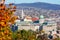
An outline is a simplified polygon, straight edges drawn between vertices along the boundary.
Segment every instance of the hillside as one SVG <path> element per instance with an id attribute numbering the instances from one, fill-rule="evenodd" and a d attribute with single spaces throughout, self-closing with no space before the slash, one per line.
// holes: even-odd
<path id="1" fill-rule="evenodd" d="M 17 6 L 17 10 L 15 14 L 16 15 L 20 16 L 21 18 L 22 9 L 23 7 L 24 13 L 25 15 L 29 15 L 35 17 L 33 16 L 38 16 L 38 18 L 41 14 L 45 16 L 46 17 L 60 17 L 60 5 L 55 4 L 51 4 L 47 3 L 38 2 L 36 3 L 26 3 L 18 4 L 14 4 Z"/>
<path id="2" fill-rule="evenodd" d="M 45 9 L 49 9 L 56 10 L 60 10 L 60 5 L 54 4 L 45 3 L 41 2 L 37 2 L 35 3 L 27 3 L 15 4 L 17 7 L 32 7 Z"/>

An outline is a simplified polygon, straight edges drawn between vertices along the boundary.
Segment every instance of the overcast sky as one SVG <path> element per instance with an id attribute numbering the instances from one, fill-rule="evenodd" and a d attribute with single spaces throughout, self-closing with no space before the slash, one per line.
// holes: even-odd
<path id="1" fill-rule="evenodd" d="M 13 2 L 17 4 L 20 3 L 29 3 L 40 2 L 50 3 L 55 4 L 60 4 L 60 0 L 6 0 L 5 4 L 6 3 L 9 3 L 7 4 L 12 3 L 13 3 Z"/>

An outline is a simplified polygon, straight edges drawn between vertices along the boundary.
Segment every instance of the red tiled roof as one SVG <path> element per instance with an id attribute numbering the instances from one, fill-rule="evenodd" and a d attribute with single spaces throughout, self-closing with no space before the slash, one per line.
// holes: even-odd
<path id="1" fill-rule="evenodd" d="M 36 21 L 40 19 L 38 18 L 32 18 L 32 21 Z"/>

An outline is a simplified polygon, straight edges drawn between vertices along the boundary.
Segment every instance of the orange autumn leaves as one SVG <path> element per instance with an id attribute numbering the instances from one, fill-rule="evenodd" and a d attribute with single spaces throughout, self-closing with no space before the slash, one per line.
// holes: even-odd
<path id="1" fill-rule="evenodd" d="M 7 7 L 3 4 L 0 4 L 0 26 L 7 26 L 9 22 L 10 23 L 13 24 L 16 19 L 16 16 L 13 16 L 13 14 L 16 10 L 16 6 L 12 6 L 12 4 L 9 4 L 9 7 Z"/>
<path id="2" fill-rule="evenodd" d="M 4 28 L 0 28 L 0 40 L 12 40 L 12 33 L 9 29 L 9 27 L 2 27 Z"/>
<path id="3" fill-rule="evenodd" d="M 15 21 L 17 17 L 12 14 L 16 11 L 16 6 L 14 6 L 11 4 L 9 4 L 8 8 L 4 3 L 5 0 L 2 0 L 2 3 L 0 3 L 0 40 L 13 40 L 12 36 L 12 32 L 9 26 L 9 22 L 10 24 L 14 24 L 14 20 Z"/>

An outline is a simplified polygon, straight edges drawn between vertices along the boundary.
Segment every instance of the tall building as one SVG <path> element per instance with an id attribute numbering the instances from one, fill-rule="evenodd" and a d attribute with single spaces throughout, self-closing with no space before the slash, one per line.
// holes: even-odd
<path id="1" fill-rule="evenodd" d="M 24 17 L 24 12 L 22 8 L 22 10 L 21 19 L 25 18 Z"/>

